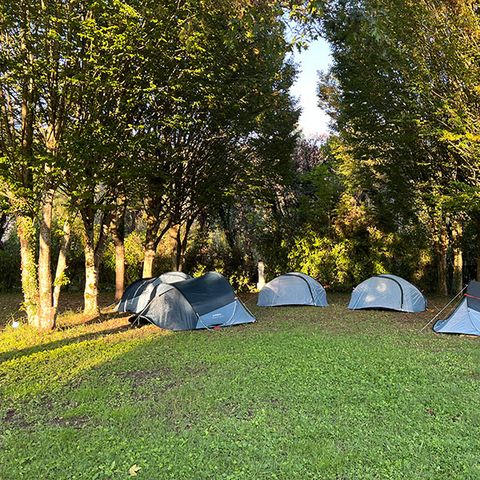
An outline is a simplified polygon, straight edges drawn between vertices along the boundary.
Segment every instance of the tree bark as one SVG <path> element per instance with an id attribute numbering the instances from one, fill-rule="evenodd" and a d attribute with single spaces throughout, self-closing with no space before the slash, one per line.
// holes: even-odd
<path id="1" fill-rule="evenodd" d="M 108 228 L 111 222 L 110 213 L 104 212 L 99 223 L 99 235 L 97 240 L 95 240 L 95 211 L 91 206 L 80 211 L 82 217 L 85 258 L 85 278 L 84 301 L 84 315 L 98 315 L 100 312 L 98 302 L 98 294 L 99 270 L 106 243 Z"/>
<path id="2" fill-rule="evenodd" d="M 114 237 L 115 251 L 115 300 L 116 302 L 120 301 L 122 297 L 124 292 L 125 274 L 125 246 L 123 238 Z"/>
<path id="3" fill-rule="evenodd" d="M 147 223 L 146 238 L 145 242 L 144 255 L 143 271 L 142 276 L 144 278 L 149 278 L 153 276 L 153 267 L 157 249 L 160 242 L 173 224 L 169 220 L 160 232 L 160 225 L 155 225 Z"/>
<path id="4" fill-rule="evenodd" d="M 50 190 L 46 192 L 41 211 L 40 224 L 39 246 L 38 269 L 38 288 L 39 292 L 38 315 L 38 328 L 45 330 L 55 328 L 55 312 L 53 306 L 52 286 L 51 263 L 51 229 L 54 192 Z"/>
<path id="5" fill-rule="evenodd" d="M 176 243 L 176 253 L 175 270 L 181 273 L 183 265 L 182 256 L 182 241 L 181 230 L 181 226 L 178 226 L 175 239 Z"/>
<path id="6" fill-rule="evenodd" d="M 125 215 L 126 205 L 123 197 L 117 203 L 117 208 L 112 218 L 111 228 L 112 236 L 115 248 L 115 302 L 120 301 L 123 295 L 124 290 L 125 278 Z"/>
<path id="7" fill-rule="evenodd" d="M 70 242 L 71 234 L 71 228 L 69 220 L 65 220 L 63 228 L 63 235 L 61 241 L 59 254 L 57 264 L 55 278 L 54 282 L 53 301 L 53 307 L 56 313 L 58 309 L 59 300 L 61 288 L 64 282 L 64 274 L 67 266 L 66 261 Z"/>
<path id="8" fill-rule="evenodd" d="M 147 221 L 146 236 L 145 242 L 144 253 L 144 257 L 142 277 L 145 278 L 149 278 L 153 276 L 153 266 L 156 253 L 156 244 L 155 239 L 158 228 L 153 221 Z"/>
<path id="9" fill-rule="evenodd" d="M 17 227 L 17 232 L 20 243 L 21 267 L 21 276 L 22 290 L 24 299 L 23 303 L 23 307 L 26 311 L 28 324 L 36 326 L 38 323 L 37 311 L 38 293 L 37 274 L 35 256 L 35 230 L 33 218 L 27 216 L 19 215 L 16 217 Z"/>
<path id="10" fill-rule="evenodd" d="M 444 295 L 448 295 L 447 274 L 447 257 L 448 241 L 448 237 L 444 224 L 440 228 L 440 232 L 437 240 L 435 248 L 436 252 L 437 270 L 437 289 L 439 294 Z"/>
<path id="11" fill-rule="evenodd" d="M 183 271 L 185 262 L 185 254 L 188 242 L 188 237 L 192 226 L 195 219 L 195 217 L 191 217 L 186 221 L 183 236 L 183 238 L 181 232 L 181 226 L 179 226 L 177 230 L 176 241 L 176 270 L 180 272 Z"/>
<path id="12" fill-rule="evenodd" d="M 455 294 L 461 291 L 463 287 L 463 262 L 462 239 L 463 230 L 462 225 L 458 220 L 453 223 L 452 230 L 452 239 L 453 261 L 453 270 L 452 289 L 452 293 Z"/>
<path id="13" fill-rule="evenodd" d="M 151 243 L 147 243 L 145 249 L 142 277 L 145 278 L 149 278 L 153 276 L 153 265 L 155 257 L 156 252 L 154 247 L 153 247 Z"/>
<path id="14" fill-rule="evenodd" d="M 84 315 L 99 315 L 98 298 L 98 274 L 96 257 L 93 242 L 86 234 L 85 236 L 85 243 L 84 247 L 85 253 L 85 278 L 84 301 Z"/>

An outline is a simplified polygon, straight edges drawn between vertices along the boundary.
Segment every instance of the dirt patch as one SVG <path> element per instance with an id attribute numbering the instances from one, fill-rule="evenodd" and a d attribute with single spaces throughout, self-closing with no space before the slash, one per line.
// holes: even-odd
<path id="1" fill-rule="evenodd" d="M 61 417 L 57 417 L 49 420 L 49 424 L 56 427 L 65 428 L 70 427 L 76 429 L 81 429 L 91 424 L 91 419 L 86 416 L 73 416 L 67 418 Z"/>
<path id="2" fill-rule="evenodd" d="M 171 369 L 163 367 L 162 369 L 156 370 L 137 370 L 133 371 L 117 372 L 115 375 L 120 378 L 130 380 L 133 387 L 137 387 L 141 386 L 150 380 L 161 378 L 170 377 L 174 374 Z"/>
<path id="3" fill-rule="evenodd" d="M 9 408 L 6 412 L 4 416 L 3 421 L 7 424 L 20 428 L 27 428 L 31 426 L 31 423 L 26 420 L 19 412 L 12 408 Z"/>

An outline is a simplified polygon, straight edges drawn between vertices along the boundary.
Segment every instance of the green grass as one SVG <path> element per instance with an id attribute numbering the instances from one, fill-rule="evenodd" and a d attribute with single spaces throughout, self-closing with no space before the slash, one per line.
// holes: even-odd
<path id="1" fill-rule="evenodd" d="M 90 321 L 71 313 L 63 314 L 59 331 L 38 336 L 25 327 L 15 330 L 8 326 L 0 335 L 0 479 L 128 479 L 131 465 L 138 465 L 138 479 L 476 479 L 480 478 L 480 342 L 473 338 L 417 333 L 433 312 L 417 315 L 370 311 L 348 312 L 345 296 L 331 296 L 329 308 L 255 308 L 253 296 L 247 302 L 258 318 L 258 323 L 215 331 L 172 333 L 151 327 L 129 330 L 126 319 L 107 316 Z"/>

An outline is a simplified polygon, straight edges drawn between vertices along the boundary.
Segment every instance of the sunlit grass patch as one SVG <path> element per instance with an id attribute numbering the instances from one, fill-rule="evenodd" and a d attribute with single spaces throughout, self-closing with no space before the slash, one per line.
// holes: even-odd
<path id="1" fill-rule="evenodd" d="M 0 366 L 0 415 L 3 419 L 0 477 L 11 478 L 128 478 L 131 465 L 141 466 L 137 478 L 160 479 L 247 479 L 296 478 L 301 479 L 376 478 L 480 478 L 478 454 L 480 446 L 480 360 L 478 339 L 417 333 L 433 312 L 417 316 L 375 311 L 353 312 L 346 310 L 346 296 L 332 296 L 329 308 L 256 308 L 252 296 L 246 302 L 256 315 L 258 323 L 214 331 L 168 333 L 152 326 L 131 330 L 126 317 L 107 316 L 79 326 L 69 320 L 63 329 L 40 338 L 36 343 L 32 331 L 6 331 L 0 334 L 4 361 Z"/>

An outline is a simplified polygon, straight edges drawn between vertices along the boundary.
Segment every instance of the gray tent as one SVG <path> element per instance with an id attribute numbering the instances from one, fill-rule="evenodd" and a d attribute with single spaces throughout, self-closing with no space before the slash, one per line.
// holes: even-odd
<path id="1" fill-rule="evenodd" d="M 155 295 L 158 288 L 162 283 L 170 284 L 191 278 L 190 276 L 182 272 L 168 272 L 156 277 L 137 280 L 126 288 L 117 308 L 117 311 L 122 313 L 126 312 L 135 313 L 141 312 Z"/>
<path id="2" fill-rule="evenodd" d="M 228 281 L 221 275 L 215 272 L 210 272 L 200 277 L 169 284 L 161 284 L 156 290 L 155 295 L 148 304 L 138 315 L 139 320 L 145 320 L 165 329 L 176 330 L 187 330 L 207 328 L 218 326 L 228 326 L 245 323 L 250 323 L 256 320 L 236 296 Z"/>
<path id="3" fill-rule="evenodd" d="M 426 300 L 422 293 L 413 285 L 409 282 L 398 276 L 387 274 L 373 276 L 361 283 L 353 290 L 350 302 L 348 308 L 352 310 L 374 308 L 395 310 L 405 312 L 423 312 L 426 308 Z"/>
<path id="4" fill-rule="evenodd" d="M 257 305 L 262 306 L 300 305 L 319 306 L 328 306 L 325 289 L 315 280 L 306 274 L 295 272 L 291 272 L 275 278 L 264 286 L 259 293 Z"/>
<path id="5" fill-rule="evenodd" d="M 449 333 L 473 335 L 480 336 L 480 282 L 472 281 L 468 285 L 467 292 L 461 302 L 455 310 L 447 319 L 438 321 L 433 325 L 433 330 L 438 333 Z"/>

